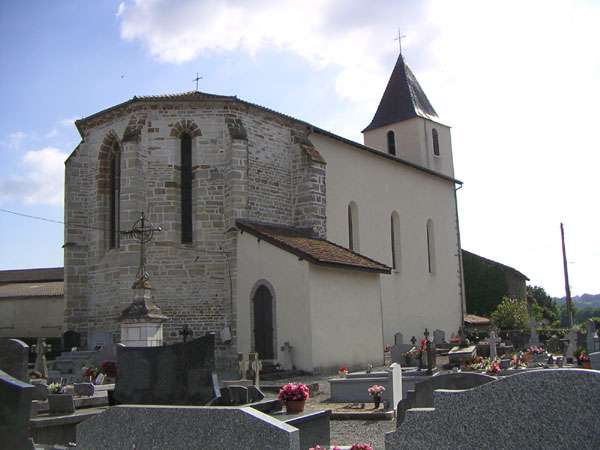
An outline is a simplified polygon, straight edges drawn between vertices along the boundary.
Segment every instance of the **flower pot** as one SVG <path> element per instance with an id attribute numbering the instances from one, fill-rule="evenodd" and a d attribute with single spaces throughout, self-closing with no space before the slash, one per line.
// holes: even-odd
<path id="1" fill-rule="evenodd" d="M 285 402 L 286 410 L 287 414 L 296 414 L 300 413 L 304 411 L 305 401 L 306 400 L 288 400 L 286 401 Z"/>
<path id="2" fill-rule="evenodd" d="M 591 364 L 591 362 L 589 361 L 584 361 L 583 364 L 583 368 L 588 369 L 592 369 Z"/>
<path id="3" fill-rule="evenodd" d="M 48 394 L 48 405 L 50 413 L 73 413 L 75 410 L 74 402 L 72 394 Z"/>

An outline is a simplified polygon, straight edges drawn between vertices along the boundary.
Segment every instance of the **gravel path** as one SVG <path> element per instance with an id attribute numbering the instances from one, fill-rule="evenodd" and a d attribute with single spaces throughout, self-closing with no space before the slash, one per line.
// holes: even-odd
<path id="1" fill-rule="evenodd" d="M 371 420 L 367 421 L 351 420 L 334 420 L 330 421 L 330 427 L 331 445 L 351 445 L 355 443 L 366 443 L 371 445 L 374 450 L 384 450 L 384 434 L 397 428 L 395 420 Z"/>
<path id="2" fill-rule="evenodd" d="M 384 437 L 385 433 L 395 430 L 396 426 L 396 419 L 391 420 L 330 420 L 330 427 L 331 445 L 351 445 L 357 443 L 366 443 L 371 445 L 374 450 L 384 450 Z M 318 382 L 320 391 L 318 394 L 307 401 L 305 410 L 315 410 L 324 409 L 321 403 L 327 400 L 329 396 L 329 384 L 327 380 L 328 376 L 306 376 L 304 377 L 297 377 L 292 380 L 279 380 L 268 383 L 279 383 L 283 384 L 290 381 L 308 383 Z"/>

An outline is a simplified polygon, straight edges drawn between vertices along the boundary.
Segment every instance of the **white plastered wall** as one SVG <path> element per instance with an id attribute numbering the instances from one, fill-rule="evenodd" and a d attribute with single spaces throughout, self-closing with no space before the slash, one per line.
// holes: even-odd
<path id="1" fill-rule="evenodd" d="M 65 301 L 63 296 L 40 296 L 38 297 L 12 297 L 0 299 L 0 337 L 14 338 L 19 337 L 61 337 L 64 330 L 64 319 Z"/>
<path id="2" fill-rule="evenodd" d="M 380 273 L 322 267 L 311 264 L 309 268 L 310 274 L 310 305 L 312 336 L 313 360 L 314 369 L 323 372 L 335 371 L 341 366 L 364 369 L 367 364 L 379 365 L 383 364 L 383 355 L 380 277 Z"/>
<path id="3" fill-rule="evenodd" d="M 237 311 L 237 339 L 238 351 L 246 353 L 252 350 L 252 291 L 259 280 L 267 280 L 274 289 L 275 318 L 274 332 L 276 358 L 282 360 L 280 348 L 284 342 L 289 342 L 292 347 L 293 363 L 299 369 L 312 371 L 312 346 L 310 321 L 309 278 L 308 263 L 291 254 L 280 249 L 263 240 L 261 242 L 254 236 L 246 232 L 238 234 Z"/>
<path id="4" fill-rule="evenodd" d="M 392 130 L 395 134 L 396 150 L 396 156 L 419 165 L 451 177 L 454 177 L 453 160 L 450 127 L 427 119 L 417 117 L 381 127 L 364 133 L 364 145 L 388 153 L 387 138 L 387 133 Z M 438 136 L 440 156 L 434 155 L 433 147 L 432 132 L 434 128 L 438 131 Z"/>
<path id="5" fill-rule="evenodd" d="M 452 182 L 353 147 L 314 132 L 310 139 L 327 162 L 327 238 L 346 247 L 348 242 L 347 205 L 352 200 L 358 204 L 358 222 L 361 246 L 360 253 L 392 266 L 390 220 L 392 212 L 397 210 L 400 220 L 400 253 L 399 270 L 380 277 L 383 300 L 385 343 L 392 344 L 394 332 L 402 332 L 407 340 L 413 335 L 420 336 L 426 327 L 431 331 L 438 328 L 446 331 L 448 337 L 453 332 L 457 332 L 461 322 L 458 257 L 454 189 Z M 428 272 L 427 259 L 426 224 L 429 217 L 434 221 L 436 268 L 434 275 Z"/>

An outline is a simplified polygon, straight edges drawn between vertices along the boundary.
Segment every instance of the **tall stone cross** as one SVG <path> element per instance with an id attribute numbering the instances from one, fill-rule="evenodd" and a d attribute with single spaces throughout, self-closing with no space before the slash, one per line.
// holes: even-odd
<path id="1" fill-rule="evenodd" d="M 128 236 L 140 243 L 140 261 L 136 279 L 132 287 L 134 289 L 150 289 L 151 287 L 149 280 L 150 276 L 145 268 L 145 245 L 152 240 L 154 233 L 162 231 L 161 227 L 154 227 L 152 223 L 146 219 L 143 211 L 142 210 L 140 218 L 136 221 L 131 230 L 122 232 L 121 233 Z"/>
<path id="2" fill-rule="evenodd" d="M 490 361 L 493 361 L 497 356 L 497 345 L 500 341 L 495 330 L 491 330 L 489 335 L 490 355 Z"/>

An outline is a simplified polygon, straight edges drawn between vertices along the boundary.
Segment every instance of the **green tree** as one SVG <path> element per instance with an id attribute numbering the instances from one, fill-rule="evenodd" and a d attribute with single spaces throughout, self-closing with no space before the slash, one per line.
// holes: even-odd
<path id="1" fill-rule="evenodd" d="M 560 313 L 559 308 L 554 299 L 548 295 L 542 287 L 538 286 L 527 286 L 527 295 L 532 297 L 535 302 L 533 309 L 536 320 L 546 319 L 551 323 L 558 321 L 560 317 Z"/>
<path id="2" fill-rule="evenodd" d="M 514 299 L 508 297 L 504 297 L 501 302 L 492 313 L 491 316 L 492 322 L 498 327 L 503 330 L 508 330 L 523 329 L 528 327 L 529 316 L 526 300 Z"/>

